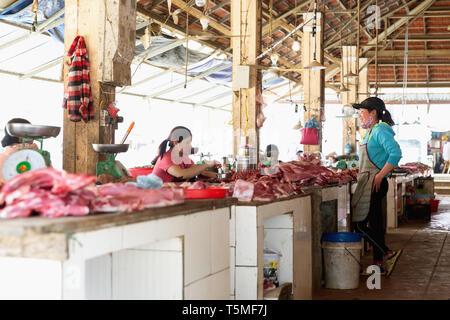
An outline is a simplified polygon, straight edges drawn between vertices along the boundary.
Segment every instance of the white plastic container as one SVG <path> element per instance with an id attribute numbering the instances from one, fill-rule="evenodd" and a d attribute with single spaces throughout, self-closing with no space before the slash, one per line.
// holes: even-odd
<path id="1" fill-rule="evenodd" d="M 324 250 L 325 280 L 325 287 L 332 289 L 354 289 L 359 287 L 360 271 L 360 258 L 362 246 L 360 241 L 358 242 L 328 242 L 324 241 L 321 246 Z"/>

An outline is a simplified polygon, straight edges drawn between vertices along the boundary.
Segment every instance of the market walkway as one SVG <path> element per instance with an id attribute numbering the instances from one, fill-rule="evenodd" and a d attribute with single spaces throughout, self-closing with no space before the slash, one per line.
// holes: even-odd
<path id="1" fill-rule="evenodd" d="M 417 220 L 402 224 L 394 231 L 387 234 L 386 240 L 389 247 L 393 249 L 400 248 L 404 249 L 395 269 L 389 278 L 381 277 L 381 289 L 369 290 L 366 285 L 366 277 L 361 276 L 359 289 L 349 290 L 340 290 L 322 289 L 314 296 L 315 300 L 335 299 L 358 300 L 378 299 L 382 300 L 407 299 L 421 300 L 426 299 L 433 299 L 446 300 L 450 299 L 450 237 L 448 237 L 450 230 L 450 196 L 440 196 L 439 212 L 432 214 L 431 222 L 425 223 Z M 371 265 L 371 251 L 362 257 L 363 266 Z"/>

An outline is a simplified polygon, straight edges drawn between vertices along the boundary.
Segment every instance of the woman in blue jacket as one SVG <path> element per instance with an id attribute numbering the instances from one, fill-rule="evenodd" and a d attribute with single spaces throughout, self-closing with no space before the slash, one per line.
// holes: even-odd
<path id="1" fill-rule="evenodd" d="M 394 123 L 382 100 L 376 97 L 369 97 L 360 104 L 353 104 L 354 108 L 359 110 L 359 116 L 363 129 L 369 129 L 360 146 L 359 158 L 360 165 L 357 180 L 357 187 L 352 199 L 352 217 L 355 231 L 360 233 L 373 247 L 373 262 L 380 267 L 382 273 L 386 272 L 386 276 L 390 275 L 402 250 L 392 251 L 385 245 L 382 211 L 382 201 L 388 190 L 388 183 L 386 178 L 398 163 L 402 156 L 400 147 L 394 138 L 395 134 L 391 127 Z"/>

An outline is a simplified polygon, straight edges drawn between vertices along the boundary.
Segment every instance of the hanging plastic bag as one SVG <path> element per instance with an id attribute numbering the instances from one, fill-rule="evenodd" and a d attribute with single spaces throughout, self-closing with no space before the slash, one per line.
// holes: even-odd
<path id="1" fill-rule="evenodd" d="M 307 145 L 318 145 L 318 133 L 319 127 L 316 121 L 316 116 L 315 116 L 310 120 L 308 120 L 305 124 L 303 129 L 301 129 L 301 137 L 300 144 Z"/>

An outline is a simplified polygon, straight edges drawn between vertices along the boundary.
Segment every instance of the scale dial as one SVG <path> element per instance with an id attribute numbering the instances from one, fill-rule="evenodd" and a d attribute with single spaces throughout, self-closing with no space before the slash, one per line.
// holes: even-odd
<path id="1" fill-rule="evenodd" d="M 44 158 L 38 151 L 30 149 L 22 149 L 24 150 L 19 150 L 11 154 L 5 161 L 1 169 L 1 174 L 4 181 L 7 181 L 13 178 L 17 175 L 28 171 L 47 167 L 46 163 Z"/>

